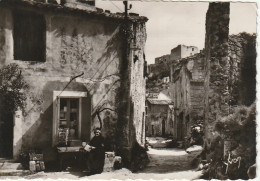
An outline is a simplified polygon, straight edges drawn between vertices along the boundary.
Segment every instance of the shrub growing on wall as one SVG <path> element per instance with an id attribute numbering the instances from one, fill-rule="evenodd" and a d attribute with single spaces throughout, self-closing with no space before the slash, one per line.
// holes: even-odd
<path id="1" fill-rule="evenodd" d="M 214 172 L 214 174 L 209 174 L 211 178 L 222 179 L 226 177 L 230 179 L 248 179 L 247 170 L 251 165 L 255 164 L 256 160 L 256 105 L 254 102 L 250 107 L 238 106 L 234 111 L 234 113 L 226 117 L 223 117 L 221 120 L 217 122 L 215 127 L 217 132 L 215 133 L 220 134 L 218 138 L 220 143 L 224 145 L 220 146 L 222 147 L 226 146 L 225 153 L 226 156 L 223 159 L 223 154 L 216 153 L 216 146 L 214 145 L 211 147 L 213 148 L 211 156 L 212 161 L 209 165 L 208 172 Z M 216 167 L 220 167 L 219 172 L 216 172 Z M 234 142 L 230 145 L 228 145 L 228 141 Z M 220 154 L 221 158 L 215 158 L 220 156 Z M 228 163 L 228 168 L 226 167 Z"/>
<path id="2" fill-rule="evenodd" d="M 23 110 L 25 106 L 25 104 L 26 96 L 24 92 L 28 87 L 28 85 L 21 74 L 21 70 L 18 66 L 18 65 L 13 63 L 13 64 L 6 65 L 1 68 L 0 69 L 0 117 L 4 118 L 5 116 L 9 116 L 14 114 L 15 111 L 19 108 Z"/>

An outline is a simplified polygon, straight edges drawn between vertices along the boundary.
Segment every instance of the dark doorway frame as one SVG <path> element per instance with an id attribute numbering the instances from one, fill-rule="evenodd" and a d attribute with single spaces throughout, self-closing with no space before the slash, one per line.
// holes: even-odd
<path id="1" fill-rule="evenodd" d="M 0 158 L 13 158 L 13 148 L 14 130 L 14 124 L 13 115 L 10 113 L 6 113 L 8 114 L 1 114 L 0 127 Z"/>

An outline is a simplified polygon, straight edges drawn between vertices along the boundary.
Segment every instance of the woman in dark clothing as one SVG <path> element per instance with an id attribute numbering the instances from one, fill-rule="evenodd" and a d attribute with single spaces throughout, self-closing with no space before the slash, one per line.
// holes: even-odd
<path id="1" fill-rule="evenodd" d="M 95 132 L 95 136 L 91 139 L 90 143 L 89 143 L 91 151 L 90 150 L 89 157 L 89 162 L 90 174 L 95 174 L 102 173 L 104 165 L 105 154 L 104 143 L 104 139 L 101 135 L 101 130 L 100 128 L 96 128 L 94 132 Z"/>

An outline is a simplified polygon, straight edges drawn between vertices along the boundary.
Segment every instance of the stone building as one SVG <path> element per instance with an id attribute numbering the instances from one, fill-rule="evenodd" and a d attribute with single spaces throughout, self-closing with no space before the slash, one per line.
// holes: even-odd
<path id="1" fill-rule="evenodd" d="M 180 141 L 184 141 L 186 137 L 190 137 L 190 128 L 198 119 L 202 119 L 203 115 L 203 105 L 204 89 L 203 85 L 204 81 L 204 75 L 203 70 L 204 58 L 205 58 L 203 53 L 199 53 L 192 56 L 185 58 L 179 60 L 178 63 L 173 63 L 171 66 L 171 82 L 170 86 L 169 91 L 174 103 L 174 128 L 173 126 L 174 139 Z"/>
<path id="2" fill-rule="evenodd" d="M 173 103 L 171 99 L 166 95 L 161 92 L 156 98 L 147 98 L 146 105 L 146 110 L 147 108 L 146 115 L 146 127 L 145 132 L 146 130 L 146 136 L 151 137 L 156 136 L 161 137 L 172 136 L 173 130 L 168 128 L 173 128 L 173 120 L 172 113 Z"/>
<path id="3" fill-rule="evenodd" d="M 170 54 L 170 58 L 171 62 L 174 61 L 191 56 L 197 53 L 199 53 L 198 48 L 194 46 L 178 45 L 178 46 L 172 49 Z"/>
<path id="4" fill-rule="evenodd" d="M 166 54 L 168 55 L 164 55 L 160 57 L 155 58 L 155 64 L 165 63 L 169 63 L 170 59 L 170 54 Z"/>
<path id="5" fill-rule="evenodd" d="M 13 63 L 18 64 L 21 69 L 21 73 L 29 84 L 29 88 L 25 92 L 27 96 L 25 112 L 18 111 L 14 119 L 14 127 L 9 131 L 13 136 L 12 145 L 10 156 L 16 159 L 21 151 L 27 149 L 37 149 L 42 150 L 46 162 L 56 159 L 55 147 L 59 144 L 60 134 L 65 128 L 69 130 L 69 141 L 71 145 L 81 145 L 82 141 L 89 141 L 93 135 L 92 130 L 96 127 L 101 126 L 96 113 L 101 110 L 100 115 L 103 135 L 106 141 L 106 149 L 117 153 L 123 157 L 123 161 L 127 162 L 131 161 L 130 153 L 134 144 L 144 145 L 145 137 L 144 131 L 145 127 L 145 106 L 144 47 L 146 39 L 146 32 L 145 23 L 148 19 L 135 14 L 128 16 L 127 25 L 123 14 L 114 14 L 76 0 L 70 1 L 62 1 L 64 4 L 46 2 L 26 0 L 1 0 L 0 5 L 0 67 Z"/>

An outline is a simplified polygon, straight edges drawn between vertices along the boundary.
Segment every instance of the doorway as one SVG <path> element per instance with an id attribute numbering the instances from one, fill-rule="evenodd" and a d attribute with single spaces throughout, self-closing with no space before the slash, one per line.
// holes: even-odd
<path id="1" fill-rule="evenodd" d="M 162 137 L 165 137 L 165 119 L 163 119 L 162 122 Z"/>
<path id="2" fill-rule="evenodd" d="M 177 139 L 178 141 L 182 141 L 184 137 L 183 132 L 183 112 L 178 116 L 177 131 Z"/>
<path id="3" fill-rule="evenodd" d="M 0 158 L 12 158 L 13 154 L 13 125 L 13 117 L 11 114 L 5 115 L 2 114 L 1 117 L 2 117 L 0 120 Z"/>

